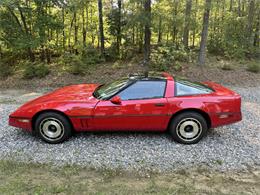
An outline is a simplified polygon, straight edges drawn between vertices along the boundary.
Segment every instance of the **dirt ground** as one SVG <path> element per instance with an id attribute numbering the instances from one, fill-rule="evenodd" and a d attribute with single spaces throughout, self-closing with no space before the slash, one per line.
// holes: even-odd
<path id="1" fill-rule="evenodd" d="M 120 62 L 109 63 L 105 63 L 97 65 L 93 67 L 88 70 L 86 75 L 82 76 L 69 74 L 68 72 L 64 71 L 64 67 L 60 67 L 55 64 L 51 64 L 49 68 L 51 72 L 46 78 L 38 79 L 26 80 L 22 78 L 22 71 L 16 71 L 15 74 L 5 79 L 0 80 L 0 88 L 19 89 L 31 89 L 54 88 L 72 84 L 85 83 L 105 83 L 121 77 L 126 76 L 130 73 L 147 70 L 147 68 L 138 64 L 138 62 L 134 61 L 127 62 L 119 61 Z M 250 72 L 246 71 L 248 65 L 252 61 L 226 61 L 215 58 L 211 58 L 205 66 L 201 67 L 192 62 L 188 63 L 181 63 L 183 68 L 179 71 L 175 71 L 173 68 L 169 68 L 168 72 L 174 75 L 183 76 L 196 81 L 206 81 L 210 80 L 218 83 L 226 85 L 239 86 L 256 86 L 260 81 L 260 74 Z M 230 70 L 222 70 L 223 65 L 228 65 L 234 69 Z"/>

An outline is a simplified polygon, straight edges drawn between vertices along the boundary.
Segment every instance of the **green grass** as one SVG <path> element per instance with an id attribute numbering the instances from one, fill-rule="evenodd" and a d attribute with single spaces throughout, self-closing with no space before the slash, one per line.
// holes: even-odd
<path id="1" fill-rule="evenodd" d="M 97 170 L 75 166 L 69 166 L 55 167 L 45 164 L 20 163 L 11 161 L 2 161 L 0 163 L 0 194 L 75 194 L 203 194 L 242 194 L 249 190 L 253 193 L 257 194 L 260 190 L 259 183 L 259 175 L 248 173 L 227 173 L 211 172 L 205 169 L 204 171 L 196 170 L 182 170 L 166 174 L 158 173 L 147 173 L 127 172 L 120 169 L 115 170 L 109 169 L 103 169 Z M 242 178 L 246 178 L 245 182 Z"/>

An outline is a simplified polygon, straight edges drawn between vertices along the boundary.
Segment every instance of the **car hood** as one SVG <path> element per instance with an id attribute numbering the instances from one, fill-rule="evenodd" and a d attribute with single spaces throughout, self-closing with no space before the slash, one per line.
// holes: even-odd
<path id="1" fill-rule="evenodd" d="M 79 102 L 92 103 L 97 102 L 97 99 L 92 96 L 92 95 L 94 91 L 98 85 L 96 84 L 81 84 L 77 85 L 73 85 L 60 88 L 54 91 L 39 97 L 25 104 L 24 106 L 26 106 L 30 104 L 40 104 L 48 102 Z"/>

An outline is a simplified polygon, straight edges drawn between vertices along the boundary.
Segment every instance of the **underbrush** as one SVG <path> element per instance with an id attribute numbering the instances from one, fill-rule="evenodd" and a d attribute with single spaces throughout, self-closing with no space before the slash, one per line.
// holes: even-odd
<path id="1" fill-rule="evenodd" d="M 260 62 L 253 62 L 249 64 L 247 68 L 248 71 L 255 73 L 259 73 L 260 71 Z"/>
<path id="2" fill-rule="evenodd" d="M 4 57 L 1 56 L 0 59 L 0 79 L 2 79 L 7 78 L 7 77 L 12 75 L 14 73 L 14 69 L 17 62 L 18 58 L 17 54 L 14 54 L 10 52 L 6 52 Z"/>
<path id="3" fill-rule="evenodd" d="M 91 67 L 93 67 L 97 64 L 99 64 L 105 61 L 104 58 L 102 58 L 97 50 L 93 48 L 89 48 L 85 50 L 85 52 L 81 55 L 77 55 L 68 53 L 63 56 L 61 60 L 67 69 L 69 73 L 76 75 L 85 75 Z"/>
<path id="4" fill-rule="evenodd" d="M 49 74 L 50 72 L 46 64 L 42 63 L 38 63 L 36 62 L 32 63 L 27 61 L 23 65 L 25 68 L 23 74 L 23 78 L 25 79 L 42 78 L 43 78 Z"/>
<path id="5" fill-rule="evenodd" d="M 12 75 L 13 71 L 13 66 L 12 66 L 9 64 L 4 62 L 0 62 L 0 78 L 2 79 L 7 77 L 11 75 Z"/>
<path id="6" fill-rule="evenodd" d="M 153 50 L 152 49 L 151 58 L 151 64 L 152 68 L 158 71 L 166 71 L 170 68 L 172 68 L 176 71 L 178 71 L 182 69 L 181 64 L 178 62 L 188 62 L 189 60 L 189 53 L 183 48 L 185 47 L 181 47 L 178 49 L 176 49 L 176 46 L 172 45 L 167 45 L 163 46 L 160 46 Z"/>

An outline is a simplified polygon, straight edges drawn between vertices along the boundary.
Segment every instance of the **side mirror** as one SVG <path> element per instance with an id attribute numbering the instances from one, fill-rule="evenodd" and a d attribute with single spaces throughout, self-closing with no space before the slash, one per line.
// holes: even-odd
<path id="1" fill-rule="evenodd" d="M 111 99 L 109 100 L 114 104 L 121 104 L 121 98 L 119 96 L 115 96 Z"/>

